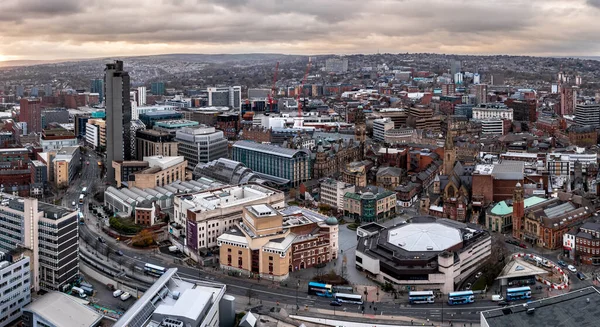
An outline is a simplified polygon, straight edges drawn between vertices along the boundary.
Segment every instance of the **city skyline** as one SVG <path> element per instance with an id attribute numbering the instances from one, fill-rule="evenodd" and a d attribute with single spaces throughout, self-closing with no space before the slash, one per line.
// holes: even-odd
<path id="1" fill-rule="evenodd" d="M 426 0 L 422 1 L 406 0 L 332 0 L 325 2 L 317 0 L 307 0 L 300 5 L 296 2 L 268 0 L 164 0 L 156 3 L 146 0 L 123 2 L 115 0 L 101 1 L 53 0 L 49 1 L 27 0 L 5 0 L 0 5 L 0 61 L 13 60 L 47 60 L 92 58 L 180 53 L 251 53 L 330 54 L 422 52 L 454 54 L 501 54 L 547 56 L 600 56 L 600 25 L 593 20 L 600 12 L 600 0 L 543 1 L 539 0 L 479 1 L 475 2 Z"/>

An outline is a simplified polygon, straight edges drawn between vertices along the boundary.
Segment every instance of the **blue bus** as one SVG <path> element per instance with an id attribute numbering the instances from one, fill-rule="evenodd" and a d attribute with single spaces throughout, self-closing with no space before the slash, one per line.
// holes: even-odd
<path id="1" fill-rule="evenodd" d="M 332 287 L 332 286 L 333 285 L 316 282 L 309 282 L 308 287 L 308 294 L 311 295 L 315 295 L 329 298 L 333 296 Z"/>
<path id="2" fill-rule="evenodd" d="M 530 299 L 531 297 L 531 289 L 528 285 L 524 287 L 510 288 L 507 289 L 506 294 L 506 300 L 510 301 L 517 300 L 526 299 Z"/>
<path id="3" fill-rule="evenodd" d="M 462 304 L 467 304 L 472 303 L 476 300 L 475 299 L 473 291 L 462 291 L 458 292 L 453 292 L 449 293 L 448 298 L 448 303 L 449 305 Z"/>
<path id="4" fill-rule="evenodd" d="M 409 292 L 409 304 L 428 303 L 434 303 L 434 299 L 435 297 L 433 293 L 433 291 L 413 291 Z"/>

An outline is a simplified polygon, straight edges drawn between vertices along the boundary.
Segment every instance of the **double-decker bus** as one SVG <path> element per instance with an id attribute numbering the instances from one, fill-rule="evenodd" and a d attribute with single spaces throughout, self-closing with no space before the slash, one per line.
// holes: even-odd
<path id="1" fill-rule="evenodd" d="M 523 286 L 525 287 L 509 288 L 507 289 L 506 294 L 506 299 L 509 301 L 524 299 L 530 299 L 531 297 L 531 288 L 528 286 Z"/>
<path id="2" fill-rule="evenodd" d="M 337 302 L 344 303 L 358 304 L 361 305 L 363 304 L 362 296 L 360 295 L 352 294 L 340 293 L 336 293 L 335 292 L 334 297 Z"/>
<path id="3" fill-rule="evenodd" d="M 453 292 L 449 293 L 448 300 L 448 304 L 450 305 L 474 303 L 475 299 L 473 291 L 461 291 L 459 292 Z"/>
<path id="4" fill-rule="evenodd" d="M 144 272 L 149 275 L 159 276 L 163 275 L 166 271 L 166 268 L 159 266 L 147 263 L 146 263 L 144 267 Z"/>
<path id="5" fill-rule="evenodd" d="M 325 297 L 333 297 L 332 286 L 333 285 L 316 282 L 309 282 L 308 287 L 308 294 L 311 295 L 315 295 Z"/>
<path id="6" fill-rule="evenodd" d="M 434 299 L 435 297 L 433 293 L 433 291 L 413 291 L 409 292 L 409 304 L 430 303 L 434 303 Z"/>

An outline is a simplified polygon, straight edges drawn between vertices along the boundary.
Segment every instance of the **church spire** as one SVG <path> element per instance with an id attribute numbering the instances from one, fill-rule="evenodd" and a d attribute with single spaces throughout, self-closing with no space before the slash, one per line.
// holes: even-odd
<path id="1" fill-rule="evenodd" d="M 451 127 L 451 119 L 452 118 L 448 117 L 447 127 L 447 131 L 445 143 L 444 148 L 446 150 L 450 150 L 454 149 L 454 142 Z"/>

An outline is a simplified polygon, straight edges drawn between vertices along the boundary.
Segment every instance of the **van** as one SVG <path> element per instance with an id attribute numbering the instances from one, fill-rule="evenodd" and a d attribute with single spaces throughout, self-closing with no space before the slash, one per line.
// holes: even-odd
<path id="1" fill-rule="evenodd" d="M 73 287 L 72 290 L 72 294 L 80 295 L 78 296 L 81 298 L 86 298 L 87 296 L 84 290 L 80 288 L 76 287 Z"/>
<path id="2" fill-rule="evenodd" d="M 113 297 L 116 297 L 114 298 L 121 296 L 123 293 L 123 291 L 118 289 L 113 292 Z"/>
<path id="3" fill-rule="evenodd" d="M 500 301 L 502 301 L 505 299 L 500 295 L 492 295 L 492 301 L 496 302 Z"/>
<path id="4" fill-rule="evenodd" d="M 121 300 L 124 301 L 128 300 L 131 296 L 131 294 L 127 292 L 124 292 L 120 297 Z"/>

